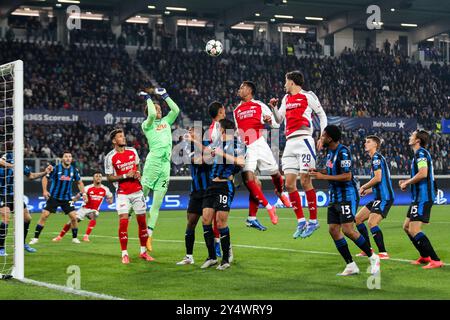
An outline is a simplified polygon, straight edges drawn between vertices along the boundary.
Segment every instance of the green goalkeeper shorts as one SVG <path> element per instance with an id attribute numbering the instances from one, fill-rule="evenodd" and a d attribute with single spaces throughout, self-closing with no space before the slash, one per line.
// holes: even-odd
<path id="1" fill-rule="evenodd" d="M 159 158 L 147 158 L 145 163 L 142 177 L 141 182 L 144 188 L 149 189 L 155 191 L 167 191 L 169 183 L 170 175 L 170 160 L 163 160 Z"/>

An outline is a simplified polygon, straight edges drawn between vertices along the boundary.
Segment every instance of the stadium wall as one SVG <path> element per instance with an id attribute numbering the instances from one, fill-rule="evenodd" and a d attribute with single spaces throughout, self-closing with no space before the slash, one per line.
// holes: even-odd
<path id="1" fill-rule="evenodd" d="M 184 178 L 188 177 L 176 177 L 170 182 L 169 189 L 162 207 L 163 210 L 186 210 L 188 205 L 189 199 L 190 181 Z M 42 195 L 42 190 L 41 183 L 30 181 L 25 184 L 25 201 L 30 211 L 35 213 L 41 211 L 45 204 L 45 200 Z M 439 189 L 435 203 L 439 205 L 446 205 L 450 204 L 450 176 L 437 178 L 438 189 Z M 236 194 L 233 203 L 233 208 L 248 208 L 248 192 L 242 184 L 236 190 Z M 317 190 L 318 202 L 318 206 L 323 207 L 328 205 L 328 200 L 327 183 L 323 181 L 317 181 L 314 183 Z M 393 183 L 395 191 L 395 205 L 408 205 L 410 202 L 410 192 L 401 192 L 397 186 L 400 179 L 393 179 Z M 270 203 L 282 206 L 273 192 L 273 186 L 269 180 L 262 180 L 263 188 Z M 115 204 L 109 205 L 104 201 L 101 206 L 101 210 L 115 210 Z M 360 204 L 363 205 L 372 200 L 371 195 L 361 198 Z M 301 190 L 302 203 L 305 204 L 306 200 L 304 194 Z M 79 201 L 74 204 L 78 208 L 82 205 L 82 201 Z M 364 183 L 369 179 L 365 178 L 361 178 L 360 182 Z M 113 190 L 113 186 L 108 183 L 104 183 Z M 151 204 L 151 199 L 147 199 L 148 206 Z M 93 182 L 86 179 L 85 184 Z"/>

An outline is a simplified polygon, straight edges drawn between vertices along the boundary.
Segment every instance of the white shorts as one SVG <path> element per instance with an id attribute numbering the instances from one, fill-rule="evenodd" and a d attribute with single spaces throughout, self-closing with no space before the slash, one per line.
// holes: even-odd
<path id="1" fill-rule="evenodd" d="M 272 151 L 263 136 L 258 139 L 247 147 L 245 159 L 245 165 L 243 169 L 243 172 L 249 171 L 254 172 L 258 169 L 259 172 L 267 172 L 267 174 L 271 175 L 275 173 L 279 170 L 278 164 L 273 155 Z"/>
<path id="2" fill-rule="evenodd" d="M 307 173 L 310 168 L 316 168 L 316 156 L 314 139 L 310 136 L 300 136 L 298 137 L 292 138 L 286 141 L 286 145 L 283 153 L 282 160 L 282 166 L 284 173 L 293 174 L 303 173 Z"/>
<path id="3" fill-rule="evenodd" d="M 87 208 L 83 207 L 82 207 L 76 212 L 77 216 L 77 219 L 82 220 L 87 216 L 89 217 L 92 214 L 96 216 L 97 218 L 99 215 L 99 211 L 97 210 Z"/>
<path id="4" fill-rule="evenodd" d="M 129 214 L 131 207 L 136 215 L 147 213 L 146 212 L 146 204 L 144 195 L 142 191 L 140 191 L 130 194 L 118 194 L 116 198 L 116 209 L 118 214 Z"/>

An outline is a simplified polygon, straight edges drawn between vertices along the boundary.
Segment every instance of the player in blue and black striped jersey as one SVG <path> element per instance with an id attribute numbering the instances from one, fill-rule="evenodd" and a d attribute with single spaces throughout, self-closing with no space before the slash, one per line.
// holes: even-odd
<path id="1" fill-rule="evenodd" d="M 230 266 L 230 234 L 227 221 L 230 209 L 235 194 L 234 179 L 235 175 L 240 171 L 244 165 L 244 161 L 245 147 L 235 134 L 236 128 L 234 122 L 223 118 L 220 122 L 222 136 L 217 145 L 204 149 L 206 151 L 205 158 L 208 158 L 208 151 L 213 158 L 213 161 L 210 174 L 211 184 L 207 189 L 203 203 L 202 220 L 203 225 L 205 242 L 208 250 L 208 257 L 201 268 L 207 268 L 217 264 L 216 250 L 214 244 L 214 237 L 212 223 L 214 216 L 216 216 L 221 241 L 222 253 L 222 260 L 217 269 L 222 271 Z"/>
<path id="2" fill-rule="evenodd" d="M 210 170 L 211 166 L 204 161 L 202 155 L 204 151 L 193 143 L 187 143 L 184 152 L 189 157 L 191 178 L 192 177 L 190 198 L 187 211 L 187 224 L 185 236 L 186 256 L 176 265 L 183 265 L 194 264 L 193 250 L 195 239 L 195 229 L 199 219 L 202 215 L 202 206 L 207 188 L 211 185 Z M 200 142 L 202 138 L 197 136 L 196 132 L 192 126 L 189 131 L 186 141 L 190 142 L 194 140 Z M 203 146 L 207 146 L 210 141 L 203 141 Z"/>
<path id="3" fill-rule="evenodd" d="M 73 163 L 72 155 L 70 151 L 63 151 L 62 160 L 60 164 L 54 166 L 54 170 L 42 179 L 43 194 L 47 201 L 35 229 L 35 233 L 34 237 L 30 242 L 31 245 L 35 244 L 39 241 L 39 237 L 47 219 L 51 213 L 55 213 L 60 206 L 65 214 L 70 217 L 73 237 L 72 242 L 75 243 L 80 243 L 77 237 L 78 227 L 78 221 L 76 211 L 72 199 L 72 185 L 75 181 L 79 190 L 83 195 L 83 199 L 87 204 L 87 197 L 84 191 L 84 185 L 82 181 L 78 170 Z M 47 190 L 48 181 L 51 181 L 50 191 Z"/>
<path id="4" fill-rule="evenodd" d="M 14 210 L 14 158 L 12 152 L 6 152 L 0 159 L 0 211 L 1 215 L 0 232 L 0 256 L 6 256 L 5 247 L 5 240 L 7 233 L 10 215 Z M 49 173 L 54 169 L 50 164 L 43 172 L 36 173 L 31 171 L 31 170 L 28 166 L 24 166 L 24 176 L 28 177 L 28 179 L 32 180 L 40 178 Z M 31 221 L 31 216 L 24 202 L 24 242 L 26 239 Z M 32 253 L 36 252 L 36 249 L 31 247 L 25 243 L 24 246 L 25 251 Z"/>
<path id="5" fill-rule="evenodd" d="M 389 168 L 386 160 L 379 152 L 382 141 L 378 136 L 372 135 L 366 136 L 365 147 L 365 151 L 371 156 L 371 179 L 365 184 L 361 186 L 359 193 L 362 197 L 373 192 L 374 200 L 369 202 L 366 206 L 361 209 L 356 216 L 356 223 L 358 231 L 363 235 L 370 244 L 370 240 L 367 229 L 364 223 L 368 219 L 368 225 L 379 250 L 378 256 L 382 259 L 390 259 L 386 250 L 384 242 L 383 234 L 379 226 L 382 219 L 386 218 L 391 207 L 394 201 L 394 193 Z M 365 256 L 364 251 L 356 256 Z"/>
<path id="6" fill-rule="evenodd" d="M 319 172 L 315 169 L 310 169 L 310 175 L 320 180 L 325 180 L 329 181 L 329 186 L 330 202 L 328 208 L 328 218 L 329 232 L 334 241 L 337 248 L 347 264 L 345 270 L 338 275 L 346 276 L 359 273 L 359 269 L 354 261 L 350 252 L 346 241 L 344 235 L 351 239 L 360 249 L 364 251 L 369 258 L 372 274 L 378 273 L 380 269 L 380 260 L 378 256 L 370 250 L 370 246 L 364 237 L 356 230 L 354 225 L 356 212 L 359 202 L 359 197 L 355 180 L 352 173 L 353 166 L 351 153 L 349 148 L 339 143 L 341 136 L 340 129 L 334 125 L 329 125 L 324 130 L 320 138 L 323 146 L 328 149 L 326 167 L 326 173 Z"/>
<path id="7" fill-rule="evenodd" d="M 436 183 L 434 177 L 432 158 L 429 151 L 424 148 L 428 145 L 429 139 L 429 135 L 426 131 L 418 130 L 413 132 L 409 138 L 409 145 L 413 148 L 414 154 L 411 164 L 411 178 L 407 180 L 400 180 L 399 185 L 402 191 L 406 191 L 409 185 L 411 189 L 412 202 L 409 208 L 403 227 L 404 230 L 420 254 L 420 258 L 412 263 L 417 265 L 428 263 L 423 269 L 430 269 L 442 267 L 444 265 L 437 255 L 429 239 L 422 231 L 422 223 L 428 224 L 430 220 L 431 209 L 435 200 L 436 194 Z"/>

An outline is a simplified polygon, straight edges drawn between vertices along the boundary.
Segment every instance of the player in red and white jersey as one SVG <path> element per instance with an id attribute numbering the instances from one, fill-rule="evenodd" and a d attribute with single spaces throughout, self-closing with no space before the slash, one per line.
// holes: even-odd
<path id="1" fill-rule="evenodd" d="M 266 208 L 273 224 L 277 224 L 278 220 L 275 207 L 272 207 L 264 195 L 260 183 L 256 178 L 256 172 L 266 172 L 272 177 L 272 181 L 275 187 L 275 192 L 282 201 L 285 206 L 290 207 L 290 203 L 286 196 L 282 194 L 283 190 L 283 178 L 279 171 L 278 163 L 275 159 L 271 150 L 264 136 L 265 124 L 278 129 L 279 125 L 275 120 L 272 112 L 267 105 L 260 101 L 254 99 L 256 88 L 255 84 L 250 81 L 243 81 L 238 91 L 241 102 L 234 110 L 233 114 L 238 131 L 242 141 L 246 144 L 247 148 L 245 158 L 245 164 L 242 175 L 244 182 L 250 193 L 249 200 L 249 215 L 246 222 L 247 226 L 263 231 L 267 228 L 262 226 L 256 218 L 257 211 L 260 203 Z"/>
<path id="2" fill-rule="evenodd" d="M 107 154 L 104 161 L 105 165 L 105 171 L 108 181 L 112 182 L 116 188 L 116 207 L 119 217 L 119 237 L 122 253 L 122 263 L 127 264 L 130 262 L 127 250 L 128 236 L 129 211 L 133 208 L 139 227 L 140 251 L 140 257 L 147 261 L 155 260 L 147 253 L 146 244 L 148 236 L 146 218 L 146 204 L 140 181 L 141 176 L 139 168 L 140 160 L 136 150 L 131 147 L 127 147 L 125 134 L 122 129 L 115 129 L 110 134 L 110 138 L 114 146 L 113 150 Z"/>
<path id="3" fill-rule="evenodd" d="M 317 219 L 317 206 L 316 193 L 311 181 L 308 171 L 315 168 L 316 164 L 316 155 L 314 139 L 312 138 L 313 130 L 312 113 L 315 112 L 319 118 L 321 133 L 327 125 L 327 117 L 317 97 L 313 92 L 303 90 L 304 79 L 303 74 L 299 71 L 293 71 L 286 74 L 285 79 L 285 88 L 286 94 L 283 99 L 279 111 L 277 108 L 278 99 L 274 98 L 269 102 L 277 122 L 281 123 L 284 119 L 285 125 L 286 144 L 282 158 L 282 167 L 285 174 L 285 181 L 286 188 L 289 193 L 289 197 L 297 217 L 298 222 L 297 229 L 293 236 L 296 238 L 300 237 L 304 238 L 310 236 L 319 226 Z M 296 183 L 299 173 L 302 186 L 305 192 L 310 213 L 310 219 L 307 223 L 303 214 L 302 206 Z M 321 146 L 319 141 L 318 146 L 320 152 Z"/>
<path id="4" fill-rule="evenodd" d="M 86 217 L 90 220 L 85 234 L 82 241 L 89 242 L 89 236 L 96 225 L 96 220 L 99 215 L 99 209 L 105 197 L 110 205 L 113 203 L 113 195 L 108 187 L 102 184 L 102 172 L 96 172 L 93 176 L 93 184 L 84 187 L 84 194 L 78 193 L 73 199 L 74 202 L 79 200 L 83 195 L 84 203 L 83 205 L 77 212 L 78 223 Z M 71 228 L 71 221 L 65 224 L 59 235 L 52 240 L 55 242 L 60 241 Z M 78 239 L 74 238 L 77 241 L 71 240 L 75 243 L 80 243 Z"/>

